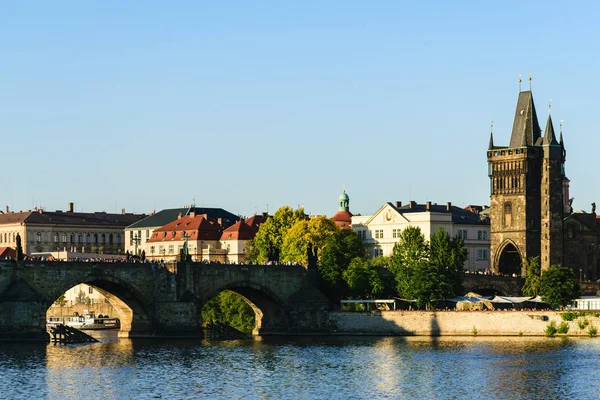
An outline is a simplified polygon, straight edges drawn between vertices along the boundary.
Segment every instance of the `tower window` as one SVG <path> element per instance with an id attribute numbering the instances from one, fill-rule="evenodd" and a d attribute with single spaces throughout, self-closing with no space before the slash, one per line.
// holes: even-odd
<path id="1" fill-rule="evenodd" d="M 505 202 L 504 207 L 504 226 L 509 228 L 512 224 L 512 206 L 511 202 Z"/>

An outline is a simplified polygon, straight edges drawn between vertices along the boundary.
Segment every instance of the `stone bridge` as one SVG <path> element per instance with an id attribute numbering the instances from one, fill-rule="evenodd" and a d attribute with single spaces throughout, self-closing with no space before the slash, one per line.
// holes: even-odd
<path id="1" fill-rule="evenodd" d="M 499 276 L 473 275 L 465 275 L 463 282 L 464 293 L 473 292 L 483 295 L 516 296 L 521 296 L 521 289 L 524 283 L 524 279 L 520 278 L 505 277 Z M 581 292 L 581 296 L 593 296 L 600 295 L 600 283 L 592 282 L 580 282 Z"/>
<path id="2" fill-rule="evenodd" d="M 490 275 L 477 275 L 465 275 L 463 279 L 463 289 L 465 293 L 472 292 L 485 296 L 487 295 L 512 296 L 521 296 L 521 289 L 524 283 L 524 280 L 520 278 L 516 278 Z"/>
<path id="3" fill-rule="evenodd" d="M 190 263 L 177 263 L 165 267 L 157 264 L 139 263 L 16 262 L 12 261 L 0 261 L 0 340 L 48 340 L 46 329 L 46 312 L 51 305 L 70 288 L 81 283 L 93 286 L 119 311 L 121 322 L 120 337 L 202 336 L 202 323 L 201 310 L 206 302 L 224 290 L 231 290 L 245 299 L 256 312 L 255 335 L 317 333 L 327 332 L 329 302 L 316 286 L 318 273 L 313 269 L 300 266 L 274 265 L 233 265 Z"/>

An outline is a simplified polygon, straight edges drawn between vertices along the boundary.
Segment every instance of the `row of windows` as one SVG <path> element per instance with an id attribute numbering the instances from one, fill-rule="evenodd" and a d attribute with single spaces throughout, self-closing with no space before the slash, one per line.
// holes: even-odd
<path id="1" fill-rule="evenodd" d="M 468 230 L 456 230 L 456 237 L 462 239 L 463 241 L 468 239 Z M 477 230 L 477 240 L 488 240 L 488 231 L 484 230 Z M 374 230 L 374 239 L 383 239 L 384 235 L 383 230 Z M 400 238 L 401 233 L 402 229 L 398 228 L 392 230 L 392 238 Z M 358 230 L 357 232 L 358 238 L 362 240 L 366 240 L 366 230 Z"/>
<path id="2" fill-rule="evenodd" d="M 16 233 L 14 232 L 12 233 L 8 233 L 0 234 L 0 243 L 6 243 L 13 242 L 13 244 L 16 240 Z M 12 241 L 11 239 L 12 237 Z"/>
<path id="3" fill-rule="evenodd" d="M 85 238 L 85 243 L 89 244 L 93 243 L 96 244 L 121 244 L 121 234 L 119 233 L 115 235 L 111 234 L 98 234 L 96 233 L 92 234 L 88 233 L 84 235 L 83 233 L 60 233 L 56 232 L 52 234 L 48 233 L 49 238 L 51 234 L 52 241 L 55 243 L 84 243 Z M 34 242 L 39 244 L 46 241 L 46 233 L 38 232 L 30 236 L 30 242 Z"/>

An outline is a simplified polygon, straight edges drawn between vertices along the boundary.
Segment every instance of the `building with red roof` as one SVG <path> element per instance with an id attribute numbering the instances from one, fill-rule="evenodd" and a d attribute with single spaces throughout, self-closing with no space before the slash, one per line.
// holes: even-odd
<path id="1" fill-rule="evenodd" d="M 221 237 L 222 227 L 218 222 L 208 218 L 206 214 L 198 215 L 194 212 L 190 212 L 188 215 L 180 216 L 175 220 L 159 228 L 154 230 L 148 241 L 149 249 L 149 253 L 145 256 L 150 259 L 175 260 L 180 253 L 184 250 L 187 244 L 187 254 L 191 255 L 193 261 L 213 261 L 226 262 L 226 253 L 219 248 L 219 240 Z"/>
<path id="2" fill-rule="evenodd" d="M 268 216 L 267 212 L 260 215 L 255 215 L 247 219 L 238 221 L 237 223 L 224 230 L 221 236 L 220 242 L 221 248 L 227 252 L 227 262 L 234 263 L 241 263 L 245 261 L 245 257 L 247 250 L 247 245 L 248 241 L 253 239 L 258 231 L 260 224 L 267 220 Z"/>

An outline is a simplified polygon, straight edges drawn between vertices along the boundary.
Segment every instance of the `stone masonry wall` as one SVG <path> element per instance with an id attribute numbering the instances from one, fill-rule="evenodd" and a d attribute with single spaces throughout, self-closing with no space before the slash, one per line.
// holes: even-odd
<path id="1" fill-rule="evenodd" d="M 559 313 L 551 311 L 535 311 L 531 312 L 511 311 L 479 312 L 475 311 L 457 312 L 459 311 L 441 312 L 397 311 L 385 311 L 368 313 L 348 312 L 330 312 L 329 317 L 332 334 L 343 335 L 396 335 L 400 336 L 421 335 L 473 335 L 473 328 L 477 329 L 477 336 L 508 336 L 521 334 L 525 336 L 545 336 L 544 330 L 551 321 L 555 321 L 557 327 L 562 321 Z M 579 330 L 578 321 L 584 319 L 581 317 L 568 323 L 570 328 L 567 335 L 588 335 L 587 329 Z M 600 330 L 600 319 L 592 316 L 587 316 L 589 323 Z"/>

